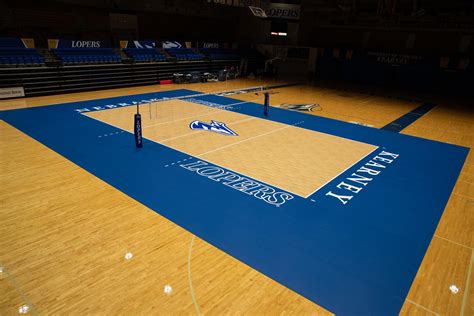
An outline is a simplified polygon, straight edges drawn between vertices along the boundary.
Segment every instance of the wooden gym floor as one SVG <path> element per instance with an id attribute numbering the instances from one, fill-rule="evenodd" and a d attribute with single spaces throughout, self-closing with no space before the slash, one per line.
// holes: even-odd
<path id="1" fill-rule="evenodd" d="M 139 203 L 1 120 L 1 157 L 0 268 L 0 315 L 17 314 L 19 306 L 28 305 L 32 314 L 252 314 L 331 314 L 322 308 L 200 239 Z M 471 272 L 474 258 L 474 160 L 472 150 L 469 155 L 400 314 L 409 315 L 474 315 L 474 277 Z M 311 86 L 280 88 L 271 97 L 271 105 L 305 103 L 318 103 L 321 109 L 308 114 L 371 125 L 380 128 L 417 107 L 419 103 Z M 469 147 L 474 147 L 474 114 L 454 105 L 442 103 L 401 132 L 406 134 Z M 204 92 L 228 90 L 275 83 L 240 79 L 226 82 L 185 85 L 150 86 L 1 101 L 0 110 L 22 108 L 132 94 L 187 88 Z M 116 121 L 122 115 L 106 118 L 110 110 L 88 114 L 130 130 L 128 123 Z M 321 184 L 305 182 L 302 188 L 297 185 L 287 189 L 305 195 Z M 143 129 L 158 141 L 167 138 L 166 130 Z M 249 93 L 232 96 L 245 101 L 262 98 Z M 182 149 L 196 156 L 211 149 L 196 149 L 188 146 Z M 362 145 L 361 153 L 348 161 L 356 160 L 370 149 L 368 145 Z M 238 114 L 230 113 L 230 121 L 244 120 Z M 136 256 L 127 262 L 122 256 L 129 251 Z M 267 122 L 269 129 L 278 129 L 277 123 Z M 460 290 L 455 294 L 449 289 L 453 284 Z M 192 105 L 200 113 L 204 110 L 198 105 Z M 168 284 L 173 291 L 163 291 Z M 317 166 L 313 160 L 307 164 Z M 124 112 L 130 108 L 116 109 Z M 277 161 L 286 157 L 274 157 Z"/>

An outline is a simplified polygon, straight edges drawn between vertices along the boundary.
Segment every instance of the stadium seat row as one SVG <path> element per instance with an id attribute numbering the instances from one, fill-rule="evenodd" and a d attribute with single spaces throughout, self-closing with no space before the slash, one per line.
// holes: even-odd
<path id="1" fill-rule="evenodd" d="M 37 65 L 44 64 L 44 57 L 39 54 L 35 49 L 25 48 L 2 48 L 0 51 L 0 64 L 5 65 Z"/>
<path id="2" fill-rule="evenodd" d="M 106 63 L 116 63 L 121 62 L 121 58 L 110 48 L 61 48 L 57 49 L 52 49 L 53 54 L 64 64 L 83 64 Z"/>
<path id="3" fill-rule="evenodd" d="M 204 55 L 197 53 L 192 49 L 188 48 L 169 48 L 171 49 L 166 49 L 167 53 L 174 57 L 179 61 L 192 60 L 202 60 L 204 59 Z"/>
<path id="4" fill-rule="evenodd" d="M 33 56 L 35 55 L 27 56 L 21 56 L 18 55 L 14 56 L 0 56 L 0 64 L 9 65 L 37 65 L 44 64 L 44 58 L 41 56 Z"/>
<path id="5" fill-rule="evenodd" d="M 62 62 L 66 64 L 71 63 L 75 64 L 80 63 L 113 63 L 120 62 L 121 60 L 119 56 L 115 55 L 82 55 L 78 56 L 58 56 Z"/>
<path id="6" fill-rule="evenodd" d="M 141 62 L 162 61 L 166 61 L 166 56 L 155 49 L 151 48 L 127 48 L 123 51 L 136 62 Z"/>
<path id="7" fill-rule="evenodd" d="M 137 62 L 142 62 L 161 61 L 166 61 L 166 57 L 164 55 L 158 54 L 147 54 L 141 55 L 143 54 L 138 54 L 136 55 L 131 55 L 132 59 Z"/>

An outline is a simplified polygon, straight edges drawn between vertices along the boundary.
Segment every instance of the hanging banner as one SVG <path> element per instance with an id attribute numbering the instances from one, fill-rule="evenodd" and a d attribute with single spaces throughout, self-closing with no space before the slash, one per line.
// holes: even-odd
<path id="1" fill-rule="evenodd" d="M 153 40 L 137 40 L 135 41 L 120 41 L 120 47 L 123 48 L 141 48 L 152 49 L 157 47 L 156 42 Z"/>
<path id="2" fill-rule="evenodd" d="M 184 42 L 176 41 L 163 41 L 162 44 L 162 48 L 186 48 L 186 46 Z"/>
<path id="3" fill-rule="evenodd" d="M 255 16 L 261 18 L 267 18 L 267 16 L 265 12 L 262 8 L 259 7 L 249 6 L 249 8 L 253 14 Z"/>
<path id="4" fill-rule="evenodd" d="M 265 12 L 268 17 L 271 18 L 287 19 L 298 20 L 300 19 L 300 5 L 287 4 L 281 3 L 270 3 L 269 7 L 268 8 Z"/>
<path id="5" fill-rule="evenodd" d="M 74 40 L 52 39 L 48 39 L 48 48 L 50 49 L 61 48 L 110 48 L 111 46 L 109 41 L 99 40 Z"/>

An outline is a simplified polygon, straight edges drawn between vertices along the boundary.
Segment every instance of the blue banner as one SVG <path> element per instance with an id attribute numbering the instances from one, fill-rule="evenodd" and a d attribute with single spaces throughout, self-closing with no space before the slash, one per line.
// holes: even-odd
<path id="1" fill-rule="evenodd" d="M 152 49 L 156 48 L 156 41 L 152 40 L 136 40 L 132 41 L 121 41 L 121 48 L 137 48 Z"/>
<path id="2" fill-rule="evenodd" d="M 28 48 L 27 44 L 20 38 L 0 38 L 0 48 Z"/>
<path id="3" fill-rule="evenodd" d="M 167 48 L 165 49 L 174 48 L 186 48 L 186 46 L 184 42 L 178 41 L 163 41 L 162 44 L 162 48 Z"/>

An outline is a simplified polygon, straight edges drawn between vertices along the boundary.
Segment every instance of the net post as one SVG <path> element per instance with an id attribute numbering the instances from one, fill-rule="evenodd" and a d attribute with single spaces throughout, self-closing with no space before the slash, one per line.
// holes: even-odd
<path id="1" fill-rule="evenodd" d="M 265 91 L 264 94 L 264 115 L 267 116 L 268 116 L 269 104 L 269 98 L 270 96 L 268 91 Z"/>
<path id="2" fill-rule="evenodd" d="M 141 116 L 139 110 L 139 103 L 137 103 L 137 112 L 134 116 L 134 131 L 135 143 L 137 148 L 142 148 L 143 146 L 142 131 Z"/>

